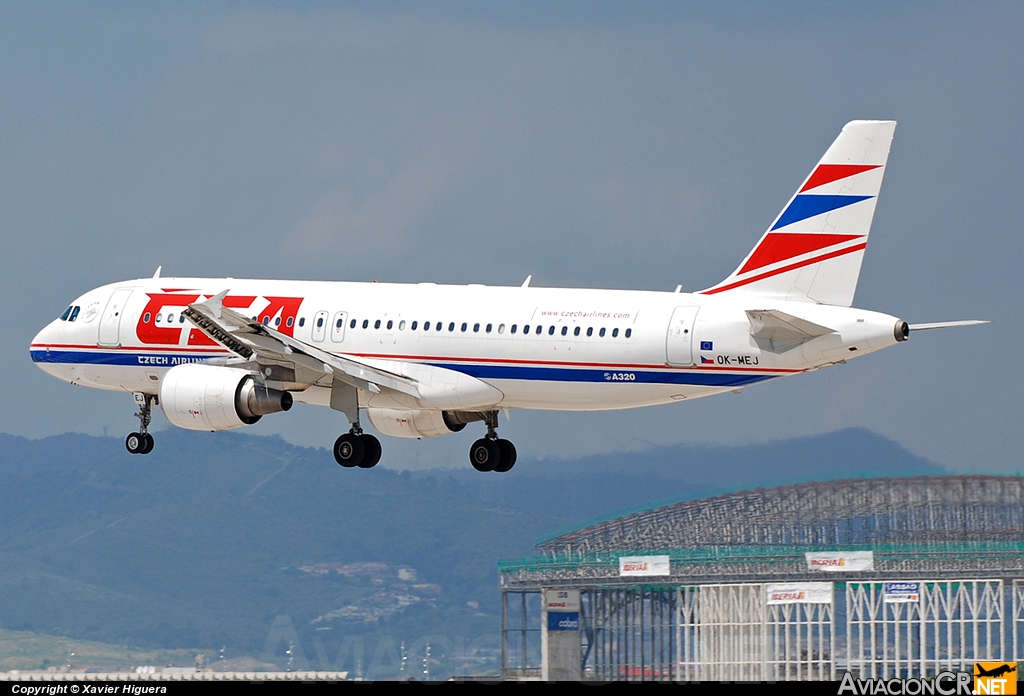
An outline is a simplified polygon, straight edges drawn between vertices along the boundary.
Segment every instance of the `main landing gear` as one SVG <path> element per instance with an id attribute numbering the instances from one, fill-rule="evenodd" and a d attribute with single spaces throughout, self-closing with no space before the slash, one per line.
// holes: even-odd
<path id="1" fill-rule="evenodd" d="M 490 471 L 501 472 L 506 472 L 512 469 L 517 459 L 517 453 L 514 444 L 510 441 L 498 438 L 496 431 L 498 424 L 496 411 L 486 412 L 484 419 L 487 427 L 487 433 L 484 437 L 474 442 L 470 449 L 469 455 L 471 463 L 477 471 L 486 472 Z"/>
<path id="2" fill-rule="evenodd" d="M 154 449 L 154 437 L 148 433 L 148 428 L 151 422 L 152 408 L 157 399 L 156 395 L 139 393 L 135 393 L 134 397 L 139 406 L 139 412 L 135 414 L 140 420 L 140 427 L 139 432 L 130 433 L 126 438 L 125 444 L 128 451 L 133 454 L 148 454 Z"/>
<path id="3" fill-rule="evenodd" d="M 382 452 L 381 444 L 377 438 L 363 432 L 358 421 L 355 421 L 350 432 L 342 435 L 336 440 L 333 450 L 334 456 L 338 464 L 347 468 L 357 467 L 367 469 L 374 467 L 380 460 Z"/>

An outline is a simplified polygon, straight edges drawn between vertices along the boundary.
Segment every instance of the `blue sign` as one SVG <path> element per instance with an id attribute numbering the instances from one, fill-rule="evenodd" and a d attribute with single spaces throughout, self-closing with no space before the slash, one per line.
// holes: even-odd
<path id="1" fill-rule="evenodd" d="M 580 627 L 579 624 L 579 612 L 549 612 L 547 613 L 548 619 L 548 631 L 578 631 Z"/>
<path id="2" fill-rule="evenodd" d="M 700 341 L 700 350 L 705 351 L 713 351 L 713 341 Z"/>

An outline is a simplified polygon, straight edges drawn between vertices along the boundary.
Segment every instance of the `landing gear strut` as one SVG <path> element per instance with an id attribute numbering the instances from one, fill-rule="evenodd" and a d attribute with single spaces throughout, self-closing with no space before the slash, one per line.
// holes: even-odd
<path id="1" fill-rule="evenodd" d="M 152 407 L 157 403 L 157 396 L 152 394 L 135 393 L 134 397 L 139 406 L 139 412 L 134 415 L 140 419 L 140 428 L 138 432 L 129 433 L 125 442 L 127 450 L 133 454 L 148 454 L 154 449 L 154 438 L 148 432 L 148 428 L 151 422 L 152 414 Z"/>
<path id="2" fill-rule="evenodd" d="M 382 452 L 381 444 L 377 438 L 363 432 L 358 419 L 353 424 L 350 432 L 342 435 L 336 440 L 333 450 L 337 463 L 343 467 L 350 468 L 356 467 L 368 469 L 373 467 L 379 462 Z"/>
<path id="3" fill-rule="evenodd" d="M 517 454 L 514 444 L 510 441 L 498 438 L 496 431 L 498 426 L 497 411 L 491 411 L 484 414 L 484 420 L 487 427 L 487 434 L 482 438 L 474 442 L 470 449 L 469 457 L 473 466 L 477 471 L 486 472 L 490 471 L 501 472 L 507 472 L 515 465 Z"/>

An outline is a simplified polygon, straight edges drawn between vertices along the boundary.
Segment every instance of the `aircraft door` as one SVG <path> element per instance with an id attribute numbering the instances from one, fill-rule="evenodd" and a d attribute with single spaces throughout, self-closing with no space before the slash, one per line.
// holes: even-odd
<path id="1" fill-rule="evenodd" d="M 339 343 L 344 340 L 345 331 L 347 319 L 347 312 L 340 311 L 335 314 L 331 326 L 331 338 L 332 342 Z"/>
<path id="2" fill-rule="evenodd" d="M 98 343 L 102 345 L 113 346 L 119 345 L 119 331 L 120 325 L 128 299 L 132 293 L 132 289 L 117 289 L 110 296 L 100 320 L 98 331 Z"/>
<path id="3" fill-rule="evenodd" d="M 669 365 L 693 365 L 692 348 L 695 321 L 699 306 L 681 306 L 676 307 L 672 315 L 668 329 L 666 343 L 666 360 Z"/>
<path id="4" fill-rule="evenodd" d="M 312 332 L 312 341 L 321 342 L 325 339 L 327 328 L 328 316 L 329 316 L 327 311 L 318 311 L 313 319 Z"/>

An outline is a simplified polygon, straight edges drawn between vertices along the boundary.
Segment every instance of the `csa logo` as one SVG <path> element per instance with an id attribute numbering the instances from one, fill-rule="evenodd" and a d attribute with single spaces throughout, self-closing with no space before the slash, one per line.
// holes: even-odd
<path id="1" fill-rule="evenodd" d="M 1017 694 L 1017 667 L 1015 663 L 999 662 L 976 662 L 974 666 L 974 694 L 980 695 L 997 694 Z"/>

